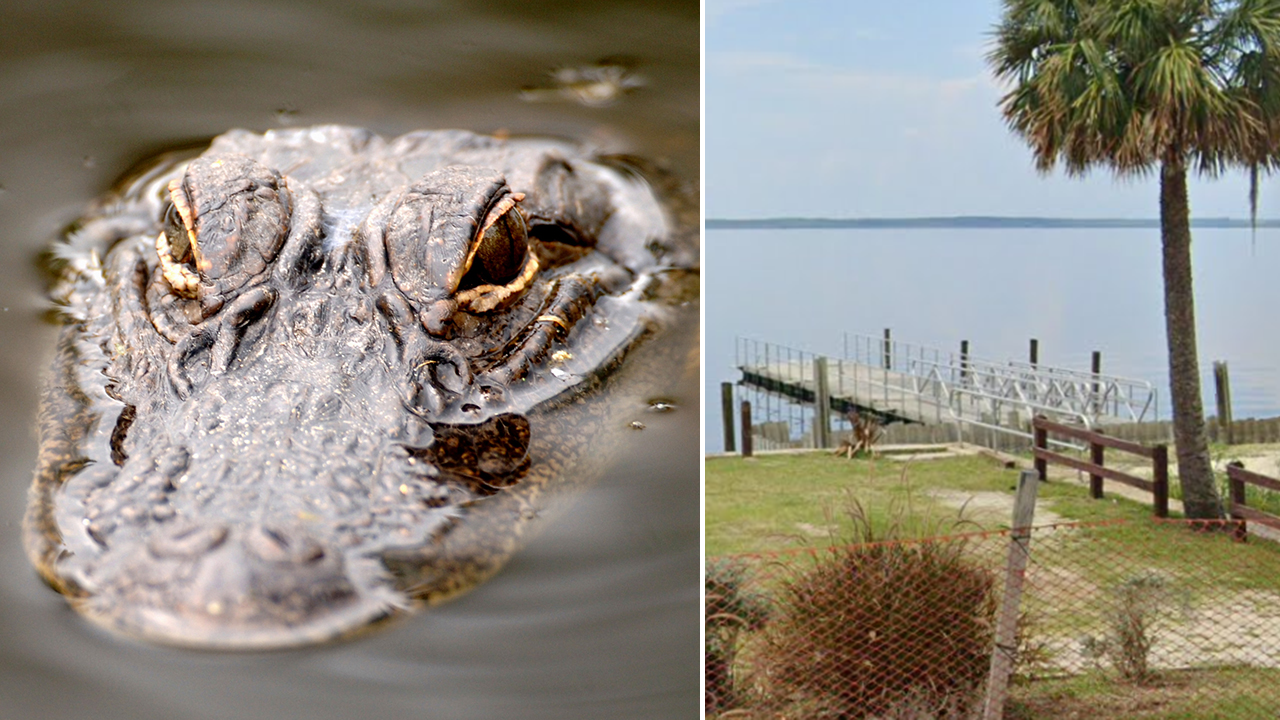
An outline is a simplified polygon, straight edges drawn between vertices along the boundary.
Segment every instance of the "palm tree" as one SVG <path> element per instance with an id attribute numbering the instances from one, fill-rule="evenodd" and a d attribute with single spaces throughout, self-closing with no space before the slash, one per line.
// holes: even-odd
<path id="1" fill-rule="evenodd" d="M 1255 218 L 1258 170 L 1269 171 L 1280 165 L 1280 0 L 1006 0 L 988 60 L 998 78 L 1012 87 L 999 103 L 1007 123 L 1031 146 L 1038 169 L 1047 173 L 1059 162 L 1074 176 L 1101 165 L 1120 175 L 1159 173 L 1161 230 L 1166 326 L 1177 462 L 1187 517 L 1221 518 L 1222 510 L 1210 463 L 1202 405 L 1195 335 L 1187 175 L 1193 169 L 1212 177 L 1233 166 L 1249 169 Z"/>

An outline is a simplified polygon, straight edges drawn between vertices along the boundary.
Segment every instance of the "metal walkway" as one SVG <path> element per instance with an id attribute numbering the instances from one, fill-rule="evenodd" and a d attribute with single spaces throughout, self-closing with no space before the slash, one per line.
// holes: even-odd
<path id="1" fill-rule="evenodd" d="M 1014 361 L 994 362 L 929 347 L 859 335 L 846 335 L 843 357 L 831 358 L 766 342 L 737 338 L 736 365 L 742 376 L 738 384 L 814 408 L 818 432 L 828 411 L 816 406 L 820 394 L 829 398 L 828 407 L 841 415 L 854 411 L 876 415 L 883 422 L 946 423 L 965 424 L 1028 437 L 1031 418 L 1039 415 L 1092 428 L 1112 423 L 1150 421 L 1157 417 L 1157 392 L 1149 382 L 1114 376 Z"/>

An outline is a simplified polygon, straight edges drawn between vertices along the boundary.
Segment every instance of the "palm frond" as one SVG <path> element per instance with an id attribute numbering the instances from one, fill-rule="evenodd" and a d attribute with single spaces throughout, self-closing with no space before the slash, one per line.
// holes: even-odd
<path id="1" fill-rule="evenodd" d="M 1041 171 L 1060 165 L 1073 175 L 1103 164 L 1120 173 L 1143 173 L 1166 157 L 1182 158 L 1203 173 L 1216 174 L 1232 166 L 1255 167 L 1266 173 L 1280 167 L 1280 0 L 1005 0 L 1003 18 L 986 59 L 998 77 L 1013 84 L 999 105 L 1010 128 L 1026 140 Z"/>

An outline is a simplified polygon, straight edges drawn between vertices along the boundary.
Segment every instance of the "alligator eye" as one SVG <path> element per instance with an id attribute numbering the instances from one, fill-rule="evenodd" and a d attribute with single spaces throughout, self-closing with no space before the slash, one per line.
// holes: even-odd
<path id="1" fill-rule="evenodd" d="M 527 226 L 519 209 L 513 205 L 507 206 L 504 202 L 490 212 L 502 212 L 498 219 L 486 223 L 477 242 L 470 269 L 459 285 L 461 290 L 486 285 L 507 285 L 518 277 L 525 265 L 529 249 Z"/>
<path id="2" fill-rule="evenodd" d="M 174 261 L 180 263 L 186 263 L 192 261 L 192 254 L 189 234 L 175 205 L 169 202 L 165 213 L 163 223 L 164 233 L 169 245 L 171 256 Z"/>
<path id="3" fill-rule="evenodd" d="M 191 266 L 195 258 L 195 248 L 185 222 L 183 210 L 179 208 L 179 203 L 185 202 L 185 197 L 173 190 L 171 184 L 171 200 L 167 202 L 162 223 L 163 227 L 162 232 L 156 238 L 155 247 L 161 271 L 173 292 L 180 297 L 193 298 L 198 297 L 199 277 Z"/>
<path id="4" fill-rule="evenodd" d="M 454 312 L 484 313 L 493 310 L 528 289 L 539 268 L 539 260 L 532 252 L 525 218 L 518 206 L 525 196 L 510 189 L 501 173 L 492 169 L 452 166 L 431 172 L 386 201 L 390 206 L 384 217 L 385 228 L 375 228 L 370 236 L 383 238 L 387 269 L 398 289 L 413 303 L 415 311 L 422 315 L 424 325 L 434 334 Z"/>

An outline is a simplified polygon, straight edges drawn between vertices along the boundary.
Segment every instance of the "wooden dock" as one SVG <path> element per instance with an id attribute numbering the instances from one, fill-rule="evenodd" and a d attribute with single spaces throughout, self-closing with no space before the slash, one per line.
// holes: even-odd
<path id="1" fill-rule="evenodd" d="M 1011 418 L 995 418 L 977 402 L 948 402 L 944 394 L 928 392 L 917 375 L 860 364 L 855 362 L 833 359 L 827 361 L 825 379 L 830 410 L 842 415 L 854 412 L 873 415 L 885 424 L 900 422 L 930 424 L 961 422 L 1006 422 Z M 741 384 L 812 406 L 818 401 L 819 374 L 815 369 L 817 363 L 801 361 L 785 361 L 761 365 L 740 366 Z M 1030 414 L 1022 420 L 1030 422 Z"/>
<path id="2" fill-rule="evenodd" d="M 740 375 L 739 386 L 803 409 L 790 419 L 798 421 L 800 435 L 813 434 L 809 442 L 824 448 L 832 438 L 832 420 L 855 413 L 877 417 L 882 424 L 952 425 L 962 428 L 977 428 L 1030 440 L 1032 418 L 1039 416 L 1092 429 L 1116 423 L 1149 421 L 1156 412 L 1156 393 L 1149 382 L 1101 374 L 1096 352 L 1093 369 L 1088 372 L 1039 364 L 1032 344 L 1032 362 L 994 362 L 970 357 L 964 342 L 960 354 L 890 340 L 887 332 L 884 339 L 855 337 L 851 355 L 847 338 L 844 357 L 835 358 L 765 342 L 739 339 L 735 363 Z M 776 422 L 777 418 L 758 417 L 754 422 Z"/>
<path id="3" fill-rule="evenodd" d="M 920 423 L 941 422 L 950 418 L 950 413 L 939 404 L 926 402 L 917 394 L 911 393 L 912 379 L 905 374 L 837 360 L 828 362 L 826 382 L 831 410 L 842 415 L 855 412 L 873 415 L 886 424 L 896 422 Z M 791 362 L 739 367 L 742 384 L 805 404 L 814 404 L 818 397 L 818 382 L 813 363 Z"/>

